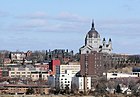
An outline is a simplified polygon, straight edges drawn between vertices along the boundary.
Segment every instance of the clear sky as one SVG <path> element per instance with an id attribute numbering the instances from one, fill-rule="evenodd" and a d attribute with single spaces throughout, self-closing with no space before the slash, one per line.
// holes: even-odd
<path id="1" fill-rule="evenodd" d="M 113 52 L 118 53 L 139 54 L 140 52 L 140 0 L 0 0 L 0 50 L 10 50 L 14 51 L 18 50 L 22 51 L 31 50 L 61 49 L 66 49 L 73 50 L 78 53 L 79 48 L 84 45 L 84 39 L 87 33 L 91 27 L 91 20 L 94 19 L 95 23 L 95 28 L 100 34 L 101 38 L 106 38 L 107 41 L 109 37 L 112 38 L 113 46 Z"/>

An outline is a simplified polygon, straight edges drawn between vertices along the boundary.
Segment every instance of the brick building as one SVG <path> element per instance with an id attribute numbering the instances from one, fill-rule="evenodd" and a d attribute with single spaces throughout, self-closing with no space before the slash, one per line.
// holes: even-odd
<path id="1" fill-rule="evenodd" d="M 0 78 L 2 78 L 2 69 L 0 67 Z"/>
<path id="2" fill-rule="evenodd" d="M 57 74 L 56 73 L 56 66 L 60 66 L 60 60 L 58 59 L 53 59 L 55 60 L 51 60 L 51 62 L 49 64 L 49 68 L 52 72 L 53 75 Z"/>
<path id="3" fill-rule="evenodd" d="M 68 62 L 73 60 L 74 59 L 73 56 L 74 58 L 73 51 L 68 51 L 68 48 L 67 50 L 63 49 L 56 49 L 52 51 L 49 50 L 49 51 L 50 52 L 46 51 L 46 59 L 50 61 L 50 60 L 55 59 L 59 59 L 62 65 L 64 63 L 68 63 Z"/>
<path id="4" fill-rule="evenodd" d="M 112 60 L 112 58 L 110 54 L 105 53 L 101 53 L 94 51 L 90 52 L 92 53 L 86 54 L 81 54 L 80 62 L 81 68 L 81 74 L 83 77 L 86 73 L 87 76 L 95 76 L 95 75 L 99 76 L 103 75 L 103 72 L 105 72 L 109 69 L 113 67 Z"/>

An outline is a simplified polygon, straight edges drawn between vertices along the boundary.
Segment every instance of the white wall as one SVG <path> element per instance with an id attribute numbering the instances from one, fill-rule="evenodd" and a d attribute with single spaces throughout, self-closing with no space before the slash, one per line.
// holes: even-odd
<path id="1" fill-rule="evenodd" d="M 70 64 L 72 65 L 64 65 L 56 66 L 56 80 L 55 81 L 56 85 L 55 83 L 56 88 L 65 89 L 66 85 L 69 85 L 69 89 L 71 89 L 71 85 L 72 77 L 73 77 L 77 74 L 76 73 L 80 71 L 80 65 L 74 65 Z"/>
<path id="2" fill-rule="evenodd" d="M 107 77 L 108 81 L 110 79 L 118 78 L 129 77 L 138 77 L 138 73 L 134 74 L 136 73 L 107 73 Z"/>

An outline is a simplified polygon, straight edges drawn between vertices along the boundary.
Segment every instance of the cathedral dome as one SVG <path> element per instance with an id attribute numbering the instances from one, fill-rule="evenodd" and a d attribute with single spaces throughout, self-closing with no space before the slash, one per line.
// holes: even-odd
<path id="1" fill-rule="evenodd" d="M 94 37 L 95 38 L 100 38 L 100 37 L 99 33 L 95 30 L 94 26 L 94 22 L 92 22 L 92 26 L 91 30 L 87 33 L 87 36 L 90 38 Z"/>

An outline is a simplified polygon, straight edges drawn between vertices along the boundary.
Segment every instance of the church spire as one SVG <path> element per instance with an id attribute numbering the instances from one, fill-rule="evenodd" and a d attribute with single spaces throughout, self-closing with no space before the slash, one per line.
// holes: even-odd
<path id="1" fill-rule="evenodd" d="M 94 26 L 94 19 L 92 19 L 92 29 L 91 27 L 92 30 L 95 29 Z"/>

